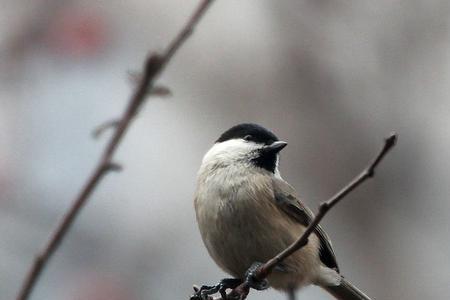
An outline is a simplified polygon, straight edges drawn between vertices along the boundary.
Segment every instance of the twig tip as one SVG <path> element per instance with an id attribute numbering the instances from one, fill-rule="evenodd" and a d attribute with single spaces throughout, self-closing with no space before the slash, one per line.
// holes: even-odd
<path id="1" fill-rule="evenodd" d="M 171 91 L 168 87 L 160 85 L 156 85 L 151 88 L 149 92 L 150 95 L 162 97 L 169 97 L 173 95 Z"/>
<path id="2" fill-rule="evenodd" d="M 397 143 L 398 137 L 398 136 L 396 132 L 392 132 L 385 140 L 386 146 L 389 148 L 393 147 Z"/>
<path id="3" fill-rule="evenodd" d="M 119 126 L 120 122 L 120 120 L 118 119 L 114 119 L 105 122 L 101 124 L 94 129 L 91 134 L 94 139 L 99 139 L 105 131 L 116 127 Z"/>

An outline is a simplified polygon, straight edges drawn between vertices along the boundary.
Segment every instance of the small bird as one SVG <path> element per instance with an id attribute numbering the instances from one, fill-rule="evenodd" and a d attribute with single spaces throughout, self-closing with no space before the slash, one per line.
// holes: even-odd
<path id="1" fill-rule="evenodd" d="M 290 245 L 301 235 L 314 217 L 312 212 L 297 196 L 294 188 L 282 179 L 279 170 L 279 153 L 287 144 L 276 137 L 272 132 L 257 124 L 246 123 L 237 125 L 224 132 L 204 156 L 198 175 L 197 188 L 194 203 L 198 225 L 203 241 L 210 255 L 220 268 L 234 277 L 234 279 L 225 279 L 217 286 L 201 288 L 202 296 L 220 291 L 223 297 L 225 288 L 234 288 L 246 279 L 253 267 L 273 257 Z M 341 276 L 331 241 L 323 229 L 318 226 L 306 245 L 277 266 L 268 277 L 268 284 L 275 289 L 290 292 L 311 284 L 322 287 L 337 299 L 346 300 L 369 300 L 371 299 Z M 265 289 L 265 283 L 254 284 L 250 287 Z"/>

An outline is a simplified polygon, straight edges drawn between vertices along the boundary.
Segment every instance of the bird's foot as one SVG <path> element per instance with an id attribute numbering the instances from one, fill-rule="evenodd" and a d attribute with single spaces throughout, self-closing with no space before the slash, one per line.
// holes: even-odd
<path id="1" fill-rule="evenodd" d="M 257 270 L 264 264 L 259 262 L 256 262 L 252 264 L 252 266 L 246 271 L 245 276 L 245 281 L 248 285 L 249 287 L 254 289 L 257 290 L 264 290 L 270 287 L 267 280 L 265 279 L 261 280 L 255 277 Z"/>
<path id="2" fill-rule="evenodd" d="M 219 292 L 223 300 L 227 299 L 226 290 L 229 289 L 233 289 L 240 285 L 243 281 L 241 279 L 229 278 L 225 278 L 220 281 L 217 285 L 210 286 L 204 285 L 199 288 L 194 287 L 195 294 L 190 297 L 190 300 L 208 300 L 210 295 L 212 295 Z"/>

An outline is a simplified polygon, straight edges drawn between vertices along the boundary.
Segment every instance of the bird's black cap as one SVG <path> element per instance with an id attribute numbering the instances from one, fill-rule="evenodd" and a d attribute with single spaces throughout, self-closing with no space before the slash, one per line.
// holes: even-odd
<path id="1" fill-rule="evenodd" d="M 259 144 L 264 144 L 269 145 L 276 141 L 280 140 L 272 132 L 261 126 L 256 124 L 250 123 L 243 123 L 232 127 L 223 133 L 216 142 L 223 142 L 228 140 L 242 138 L 247 137 L 247 140 L 255 142 Z"/>

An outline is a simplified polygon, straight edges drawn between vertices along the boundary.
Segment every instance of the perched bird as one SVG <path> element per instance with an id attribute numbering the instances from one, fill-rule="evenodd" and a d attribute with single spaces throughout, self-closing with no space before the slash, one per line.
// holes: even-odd
<path id="1" fill-rule="evenodd" d="M 224 295 L 223 289 L 234 287 L 244 280 L 250 267 L 256 262 L 265 262 L 286 248 L 300 236 L 313 218 L 311 210 L 298 198 L 294 189 L 279 175 L 279 153 L 287 144 L 276 137 L 273 133 L 261 126 L 254 124 L 239 124 L 224 132 L 205 155 L 198 173 L 198 181 L 194 203 L 198 225 L 203 241 L 211 257 L 224 270 L 236 279 L 225 279 L 220 286 L 203 288 L 203 295 L 219 291 Z M 337 299 L 352 300 L 370 299 L 340 275 L 334 252 L 329 237 L 319 225 L 305 246 L 282 262 L 268 277 L 269 286 L 279 290 L 290 291 L 312 284 L 322 287 Z M 255 288 L 264 289 L 264 284 Z"/>

